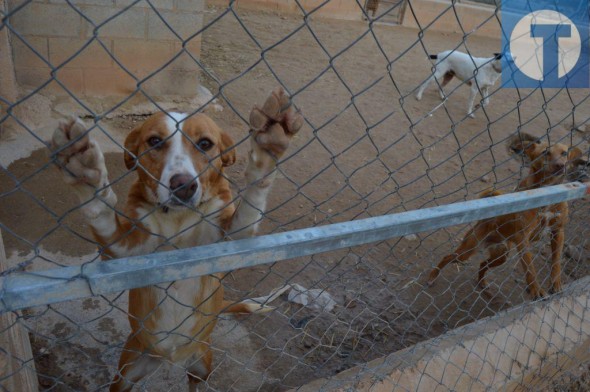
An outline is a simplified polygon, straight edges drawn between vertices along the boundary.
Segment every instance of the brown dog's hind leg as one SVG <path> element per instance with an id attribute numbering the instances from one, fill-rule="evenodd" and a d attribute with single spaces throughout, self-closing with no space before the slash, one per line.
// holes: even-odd
<path id="1" fill-rule="evenodd" d="M 562 252 L 564 244 L 564 232 L 563 228 L 561 228 L 556 230 L 552 230 L 551 243 L 552 254 L 551 277 L 551 288 L 550 293 L 556 293 L 562 290 L 561 274 L 561 262 Z"/>
<path id="2" fill-rule="evenodd" d="M 507 246 L 502 244 L 500 244 L 489 248 L 489 257 L 486 261 L 481 262 L 478 275 L 478 286 L 483 290 L 487 289 L 487 283 L 485 279 L 485 275 L 489 269 L 494 268 L 501 265 L 505 263 L 507 259 L 507 255 L 509 250 Z"/>
<path id="3" fill-rule="evenodd" d="M 144 351 L 143 347 L 132 332 L 126 343 L 120 358 L 118 367 L 118 371 L 114 378 L 109 390 L 111 392 L 124 392 L 129 391 L 133 388 L 134 384 L 146 376 L 157 370 L 161 362 L 155 357 L 150 355 Z"/>
<path id="4" fill-rule="evenodd" d="M 187 361 L 186 366 L 187 377 L 188 377 L 189 392 L 196 392 L 198 384 L 203 381 L 206 381 L 212 370 L 212 352 L 209 350 L 208 345 L 204 345 L 203 350 L 205 351 L 198 350 L 196 351 L 204 353 L 200 355 L 194 355 Z"/>
<path id="5" fill-rule="evenodd" d="M 431 287 L 443 268 L 451 262 L 466 262 L 477 250 L 479 245 L 477 237 L 475 234 L 475 228 L 468 232 L 459 246 L 453 253 L 446 256 L 442 259 L 436 267 L 432 269 L 429 275 L 428 282 L 426 283 Z"/>
<path id="6" fill-rule="evenodd" d="M 542 298 L 546 295 L 545 291 L 540 287 L 537 281 L 536 272 L 533 262 L 532 256 L 529 250 L 529 243 L 523 234 L 515 236 L 514 240 L 518 251 L 521 256 L 520 261 L 525 273 L 525 277 L 527 284 L 527 290 L 534 299 Z"/>

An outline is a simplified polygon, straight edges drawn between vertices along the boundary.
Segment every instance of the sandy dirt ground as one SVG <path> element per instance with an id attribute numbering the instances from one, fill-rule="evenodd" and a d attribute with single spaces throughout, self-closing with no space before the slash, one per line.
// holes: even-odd
<path id="1" fill-rule="evenodd" d="M 455 81 L 446 87 L 450 99 L 442 103 L 433 86 L 418 103 L 412 94 L 431 71 L 427 54 L 457 47 L 483 57 L 500 50 L 500 41 L 490 38 L 426 32 L 420 41 L 418 30 L 376 24 L 371 32 L 364 22 L 343 22 L 311 19 L 306 27 L 299 18 L 261 13 L 222 14 L 220 9 L 209 8 L 206 21 L 217 20 L 204 32 L 202 48 L 203 84 L 219 97 L 224 110 L 210 115 L 238 141 L 244 141 L 248 131 L 244 121 L 254 103 L 260 103 L 272 88 L 280 83 L 292 93 L 307 122 L 293 142 L 288 156 L 281 164 L 261 233 L 271 233 L 446 204 L 475 198 L 480 191 L 491 187 L 511 191 L 523 173 L 520 163 L 508 155 L 504 141 L 518 129 L 587 148 L 590 133 L 571 131 L 573 110 L 579 123 L 590 118 L 590 108 L 585 91 L 522 91 L 497 89 L 486 108 L 477 110 L 475 119 L 464 118 L 468 89 Z M 459 242 L 465 225 L 234 272 L 224 278 L 228 299 L 261 296 L 288 282 L 326 290 L 338 304 L 331 312 L 313 311 L 279 297 L 271 314 L 223 320 L 214 337 L 215 371 L 203 391 L 278 391 L 296 387 L 319 377 L 325 377 L 432 337 L 530 299 L 524 291 L 524 277 L 515 257 L 489 275 L 492 297 L 483 296 L 474 286 L 479 258 L 464 267 L 448 266 L 432 289 L 424 286 L 426 272 Z M 76 210 L 76 199 L 60 179 L 39 139 L 48 138 L 52 124 L 36 124 L 35 135 L 21 130 L 1 134 L 2 170 L 0 174 L 0 220 L 11 265 L 32 270 L 91 262 L 98 258 L 87 224 Z M 128 333 L 125 293 L 26 310 L 24 322 L 31 334 L 42 387 L 57 391 L 100 390 L 112 379 L 121 347 Z M 142 112 L 101 119 L 93 132 L 106 153 L 110 177 L 121 201 L 135 174 L 125 171 L 119 145 L 133 126 L 145 118 Z M 563 266 L 565 284 L 589 273 L 588 202 L 573 202 Z M 140 386 L 151 391 L 186 390 L 182 368 L 163 368 Z M 543 287 L 548 288 L 548 237 L 535 246 L 535 261 Z M 49 101 L 39 98 L 56 119 L 70 111 L 79 114 L 83 111 L 71 101 L 49 97 Z M 229 174 L 242 185 L 246 147 L 242 142 L 238 148 L 239 159 Z M 106 112 L 110 103 L 87 99 L 88 104 Z M 27 110 L 41 110 L 37 104 Z"/>

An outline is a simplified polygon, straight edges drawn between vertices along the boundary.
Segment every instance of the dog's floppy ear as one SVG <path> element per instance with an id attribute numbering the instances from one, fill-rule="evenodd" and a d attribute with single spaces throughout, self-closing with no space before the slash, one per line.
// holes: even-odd
<path id="1" fill-rule="evenodd" d="M 227 133 L 222 131 L 221 134 L 221 143 L 220 147 L 221 151 L 221 158 L 223 167 L 227 167 L 233 165 L 236 160 L 236 151 L 233 140 Z"/>
<path id="2" fill-rule="evenodd" d="M 572 165 L 577 166 L 588 166 L 589 164 L 588 159 L 584 158 L 584 154 L 580 148 L 576 147 L 572 147 L 569 151 L 568 156 L 568 160 Z"/>
<path id="3" fill-rule="evenodd" d="M 514 154 L 520 155 L 524 154 L 530 161 L 534 159 L 536 149 L 540 146 L 541 142 L 540 142 L 539 138 L 524 132 L 516 133 L 509 141 L 508 146 L 509 153 Z"/>
<path id="4" fill-rule="evenodd" d="M 568 159 L 569 167 L 567 173 L 567 177 L 568 181 L 574 181 L 589 182 L 590 180 L 589 169 L 590 171 L 590 164 L 581 149 L 577 147 L 572 147 L 569 151 L 568 155 Z"/>
<path id="5" fill-rule="evenodd" d="M 141 125 L 133 129 L 128 135 L 125 140 L 124 147 L 125 147 L 124 156 L 124 161 L 126 166 L 128 170 L 136 170 L 136 161 L 139 148 L 139 140 Z"/>

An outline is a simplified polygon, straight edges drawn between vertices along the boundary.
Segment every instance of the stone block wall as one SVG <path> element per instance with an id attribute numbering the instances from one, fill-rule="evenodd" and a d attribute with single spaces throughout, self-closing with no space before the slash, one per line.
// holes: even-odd
<path id="1" fill-rule="evenodd" d="M 205 0 L 151 0 L 152 7 L 144 0 L 71 0 L 71 6 L 64 0 L 35 0 L 28 2 L 21 0 L 8 0 L 9 23 L 12 27 L 11 41 L 16 80 L 22 88 L 37 88 L 43 86 L 43 90 L 58 95 L 71 93 L 84 96 L 107 95 L 126 95 L 132 93 L 140 82 L 142 90 L 151 95 L 195 95 L 199 80 L 200 69 L 191 56 L 198 58 L 200 54 L 201 34 L 194 36 L 203 27 L 203 15 Z"/>

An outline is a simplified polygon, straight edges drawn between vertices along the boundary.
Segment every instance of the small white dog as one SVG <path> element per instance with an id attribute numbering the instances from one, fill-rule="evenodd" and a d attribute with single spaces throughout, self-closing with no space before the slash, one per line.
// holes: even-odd
<path id="1" fill-rule="evenodd" d="M 431 59 L 438 60 L 435 66 L 435 71 L 433 75 L 425 81 L 419 89 L 416 95 L 416 99 L 420 102 L 424 91 L 434 79 L 441 80 L 439 91 L 441 99 L 445 99 L 443 88 L 455 77 L 471 86 L 471 93 L 468 101 L 467 114 L 474 119 L 473 106 L 476 95 L 479 89 L 483 98 L 483 106 L 489 104 L 489 88 L 495 84 L 502 72 L 501 62 L 502 54 L 498 53 L 494 53 L 494 57 L 488 58 L 483 58 L 473 57 L 468 54 L 457 51 L 445 51 L 435 55 L 430 55 Z"/>

